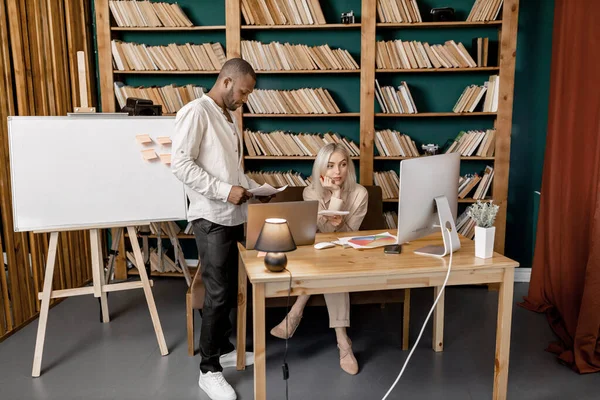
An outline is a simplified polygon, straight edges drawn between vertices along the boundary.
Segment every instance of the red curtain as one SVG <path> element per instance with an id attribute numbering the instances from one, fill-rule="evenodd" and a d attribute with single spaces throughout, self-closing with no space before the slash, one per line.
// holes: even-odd
<path id="1" fill-rule="evenodd" d="M 560 360 L 581 374 L 600 371 L 600 108 L 600 0 L 555 0 L 548 131 L 542 185 L 542 191 L 534 260 L 529 292 L 522 306 L 533 311 L 546 313 L 550 324 L 559 340 L 549 346 L 548 350 L 557 353 Z"/>

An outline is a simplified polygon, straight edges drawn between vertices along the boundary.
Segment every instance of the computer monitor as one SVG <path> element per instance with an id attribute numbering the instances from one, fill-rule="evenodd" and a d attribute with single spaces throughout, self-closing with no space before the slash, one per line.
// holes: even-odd
<path id="1" fill-rule="evenodd" d="M 309 245 L 314 244 L 317 230 L 318 203 L 315 199 L 310 201 L 298 201 L 258 204 L 249 204 L 245 248 L 248 250 L 253 250 L 266 218 L 281 218 L 286 219 L 296 246 Z"/>
<path id="2" fill-rule="evenodd" d="M 443 245 L 431 245 L 415 250 L 416 254 L 439 257 L 443 257 L 460 248 L 460 243 L 456 229 L 455 222 L 457 214 L 458 192 L 458 183 L 460 171 L 460 153 L 441 154 L 400 161 L 400 172 L 397 243 L 401 245 L 436 232 L 441 229 L 443 238 Z M 448 227 L 451 232 L 449 233 L 441 227 Z"/>

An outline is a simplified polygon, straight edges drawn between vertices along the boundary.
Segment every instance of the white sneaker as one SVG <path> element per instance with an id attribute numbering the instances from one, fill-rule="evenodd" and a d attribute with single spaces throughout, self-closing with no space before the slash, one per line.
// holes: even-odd
<path id="1" fill-rule="evenodd" d="M 234 350 L 230 352 L 222 355 L 221 354 L 219 361 L 222 368 L 228 368 L 237 366 L 237 352 L 238 351 Z M 246 360 L 245 365 L 250 366 L 254 364 L 254 352 L 246 352 Z"/>
<path id="2" fill-rule="evenodd" d="M 198 384 L 201 389 L 208 395 L 211 400 L 236 400 L 237 398 L 235 391 L 232 387 L 225 379 L 222 372 L 210 372 L 204 373 L 200 372 Z"/>

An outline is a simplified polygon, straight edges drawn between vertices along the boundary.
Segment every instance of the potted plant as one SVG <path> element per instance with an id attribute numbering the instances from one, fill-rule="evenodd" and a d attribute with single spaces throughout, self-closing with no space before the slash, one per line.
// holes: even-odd
<path id="1" fill-rule="evenodd" d="M 492 201 L 483 203 L 479 200 L 467 210 L 469 216 L 474 220 L 476 225 L 475 230 L 475 256 L 479 258 L 490 258 L 493 254 L 495 234 L 495 230 L 494 223 L 499 207 L 498 205 L 494 205 Z"/>

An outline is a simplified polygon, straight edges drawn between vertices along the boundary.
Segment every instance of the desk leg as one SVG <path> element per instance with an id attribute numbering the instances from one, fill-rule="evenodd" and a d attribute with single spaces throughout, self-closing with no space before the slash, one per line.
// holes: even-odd
<path id="1" fill-rule="evenodd" d="M 444 320 L 444 306 L 445 292 L 440 297 L 440 298 L 434 311 L 433 332 L 432 345 L 433 343 L 433 349 L 435 352 L 439 352 L 443 351 L 443 342 Z M 439 286 L 434 288 L 434 301 L 439 294 L 442 288 L 443 287 Z"/>
<path id="2" fill-rule="evenodd" d="M 402 346 L 402 350 L 409 350 L 409 338 L 410 316 L 410 293 L 411 289 L 407 288 L 404 289 L 403 320 L 403 327 Z"/>
<path id="3" fill-rule="evenodd" d="M 254 356 L 255 360 L 254 369 L 254 400 L 266 400 L 266 363 L 265 340 L 265 287 L 263 283 L 258 284 L 253 284 L 253 312 L 254 346 Z"/>
<path id="4" fill-rule="evenodd" d="M 503 282 L 500 285 L 499 292 L 496 343 L 493 397 L 494 400 L 505 400 L 507 396 L 508 373 L 510 345 L 511 326 L 514 280 L 514 268 L 506 268 L 504 272 Z"/>
<path id="5" fill-rule="evenodd" d="M 52 286 L 55 263 L 57 250 L 58 232 L 52 232 L 49 241 L 47 261 L 42 295 L 37 334 L 32 373 L 32 377 L 39 377 L 40 375 L 44 343 L 50 302 L 52 290 Z"/>
<path id="6" fill-rule="evenodd" d="M 237 352 L 237 370 L 244 370 L 246 365 L 245 353 L 246 349 L 246 340 L 247 328 L 246 324 L 247 320 L 247 276 L 245 268 L 240 255 L 239 259 L 238 276 L 237 316 L 237 346 L 236 344 Z"/>

